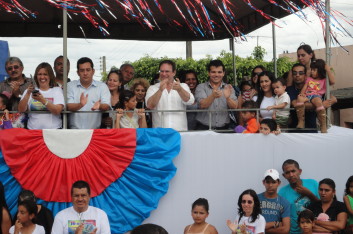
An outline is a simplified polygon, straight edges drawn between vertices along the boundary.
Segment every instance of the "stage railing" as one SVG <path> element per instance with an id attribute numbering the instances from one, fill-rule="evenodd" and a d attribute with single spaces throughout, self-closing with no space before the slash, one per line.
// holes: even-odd
<path id="1" fill-rule="evenodd" d="M 212 116 L 214 113 L 225 112 L 233 112 L 252 111 L 256 111 L 256 117 L 259 122 L 259 112 L 262 110 L 268 110 L 265 108 L 250 108 L 248 109 L 235 109 L 213 110 L 204 109 L 188 110 L 145 110 L 146 113 L 160 113 L 162 114 L 161 119 L 162 124 L 163 122 L 164 114 L 167 113 L 180 112 L 184 112 L 188 113 L 193 112 L 208 112 L 209 116 L 209 121 L 208 125 L 210 130 L 217 132 L 233 132 L 233 130 L 232 129 L 226 130 L 218 130 L 212 129 Z M 66 115 L 72 113 L 87 113 L 87 114 L 100 112 L 101 113 L 117 113 L 117 111 L 115 110 L 110 110 L 108 111 L 74 111 L 76 112 L 68 111 L 64 111 L 60 112 L 64 115 Z M 304 130 L 302 131 L 311 130 L 316 130 L 318 129 L 310 128 L 305 128 L 301 129 L 293 128 L 285 128 L 284 131 L 289 130 L 300 130 L 298 131 Z M 48 111 L 27 111 L 23 113 L 27 113 L 46 114 L 51 113 Z M 281 109 L 274 109 L 277 110 L 286 111 L 295 110 L 295 108 L 285 108 Z M 115 126 L 116 115 L 113 115 L 112 127 L 114 128 Z M 124 113 L 129 112 L 134 112 L 133 110 L 129 111 L 128 111 L 123 110 Z M 16 111 L 10 111 L 10 113 L 19 113 Z M 189 130 L 192 131 L 205 131 L 203 130 Z M 67 129 L 67 126 L 63 126 L 63 129 Z M 0 111 L 0 115 L 1 114 L 5 113 L 2 111 Z M 179 131 L 182 132 L 188 132 L 186 131 Z M 160 126 L 163 127 L 165 126 Z"/>

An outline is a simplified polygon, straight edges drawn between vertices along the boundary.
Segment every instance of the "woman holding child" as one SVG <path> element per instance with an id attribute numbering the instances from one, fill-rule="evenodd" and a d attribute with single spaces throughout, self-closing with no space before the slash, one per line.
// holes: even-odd
<path id="1" fill-rule="evenodd" d="M 347 217 L 347 211 L 344 203 L 337 201 L 335 187 L 335 182 L 331 179 L 327 178 L 319 181 L 319 195 L 321 200 L 310 204 L 307 208 L 313 212 L 316 219 L 315 222 L 315 226 L 313 226 L 313 232 L 328 233 L 338 233 L 346 227 Z"/>
<path id="2" fill-rule="evenodd" d="M 258 95 L 253 98 L 254 101 L 256 101 L 260 109 L 266 109 L 267 107 L 275 105 L 275 102 L 274 91 L 272 87 L 273 82 L 275 81 L 275 77 L 273 73 L 266 71 L 264 71 L 257 76 L 259 76 L 259 80 L 256 86 Z M 263 119 L 272 118 L 273 114 L 273 110 L 260 110 L 260 117 Z"/>

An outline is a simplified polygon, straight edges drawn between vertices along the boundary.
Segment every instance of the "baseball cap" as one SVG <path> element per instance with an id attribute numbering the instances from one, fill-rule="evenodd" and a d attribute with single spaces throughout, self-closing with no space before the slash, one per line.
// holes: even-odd
<path id="1" fill-rule="evenodd" d="M 277 170 L 275 169 L 270 169 L 266 170 L 266 171 L 264 175 L 264 179 L 268 176 L 269 176 L 274 180 L 280 179 L 279 178 L 279 174 Z"/>

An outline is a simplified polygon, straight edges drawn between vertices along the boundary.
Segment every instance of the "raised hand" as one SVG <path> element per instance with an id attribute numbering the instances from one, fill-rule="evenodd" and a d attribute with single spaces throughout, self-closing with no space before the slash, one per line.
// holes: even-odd
<path id="1" fill-rule="evenodd" d="M 173 83 L 172 88 L 177 91 L 180 91 L 182 87 L 181 88 L 180 81 L 177 77 Z"/>
<path id="2" fill-rule="evenodd" d="M 233 90 L 233 87 L 229 84 L 225 86 L 223 92 L 223 94 L 225 98 L 229 98 Z"/>
<path id="3" fill-rule="evenodd" d="M 101 102 L 101 100 L 97 100 L 99 101 L 95 102 L 91 109 L 92 111 L 99 110 Z"/>
<path id="4" fill-rule="evenodd" d="M 163 90 L 167 88 L 168 80 L 169 79 L 164 79 L 160 82 L 160 86 L 159 90 L 163 92 Z"/>
<path id="5" fill-rule="evenodd" d="M 84 93 L 81 93 L 80 99 L 80 103 L 83 108 L 87 103 L 88 99 L 88 94 L 84 95 Z"/>

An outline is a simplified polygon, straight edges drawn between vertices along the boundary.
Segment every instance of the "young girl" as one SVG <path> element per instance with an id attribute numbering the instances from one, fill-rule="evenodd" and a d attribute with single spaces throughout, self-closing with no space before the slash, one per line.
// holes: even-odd
<path id="1" fill-rule="evenodd" d="M 298 223 L 302 231 L 302 234 L 311 234 L 313 233 L 314 221 L 315 217 L 312 211 L 306 209 L 301 212 L 300 213 L 298 217 Z"/>
<path id="2" fill-rule="evenodd" d="M 326 67 L 325 61 L 321 59 L 318 59 L 310 63 L 311 73 L 311 77 L 307 77 L 305 84 L 302 89 L 298 97 L 297 101 L 297 105 L 296 109 L 298 118 L 298 123 L 297 128 L 304 128 L 305 124 L 304 120 L 305 118 L 305 107 L 304 102 L 310 101 L 314 105 L 316 109 L 317 115 L 318 121 L 319 119 L 320 125 L 321 133 L 327 133 L 326 116 L 325 109 L 323 105 L 323 97 L 326 92 L 326 71 L 325 67 Z M 329 76 L 329 81 L 330 85 L 333 85 L 335 81 L 333 76 Z"/>
<path id="3" fill-rule="evenodd" d="M 3 111 L 3 114 L 0 115 L 0 130 L 4 129 L 8 129 L 12 128 L 12 125 L 8 109 L 7 108 L 7 107 L 9 100 L 7 96 L 3 94 L 0 94 L 0 111 Z"/>
<path id="4" fill-rule="evenodd" d="M 192 209 L 191 214 L 194 221 L 194 223 L 185 227 L 184 232 L 184 234 L 218 234 L 218 232 L 215 227 L 209 224 L 205 221 L 209 214 L 208 212 L 209 208 L 208 202 L 207 199 L 203 198 L 198 198 L 192 205 Z"/>
<path id="5" fill-rule="evenodd" d="M 242 81 L 239 87 L 241 91 L 241 96 L 239 96 L 239 106 L 241 107 L 244 102 L 252 100 L 252 98 L 256 93 L 256 92 L 253 86 L 250 81 L 245 81 L 247 80 L 243 81 Z"/>
<path id="6" fill-rule="evenodd" d="M 15 225 L 11 227 L 9 233 L 12 234 L 32 233 L 33 234 L 45 234 L 45 231 L 43 227 L 34 223 L 33 223 L 37 213 L 37 206 L 34 202 L 30 201 L 23 201 L 19 203 L 18 207 L 17 220 L 15 221 Z"/>
<path id="7" fill-rule="evenodd" d="M 136 109 L 137 102 L 136 100 L 136 96 L 132 91 L 128 90 L 123 90 L 120 95 L 119 100 L 119 102 L 117 106 L 118 107 L 116 117 L 116 123 L 115 128 L 147 128 L 146 117 L 144 111 L 144 109 Z M 126 111 L 134 111 L 132 112 L 127 112 L 123 113 L 124 109 Z"/>
<path id="8" fill-rule="evenodd" d="M 347 181 L 346 184 L 345 194 L 344 198 L 344 202 L 347 208 L 348 214 L 347 226 L 346 233 L 353 233 L 353 176 L 350 176 Z"/>

